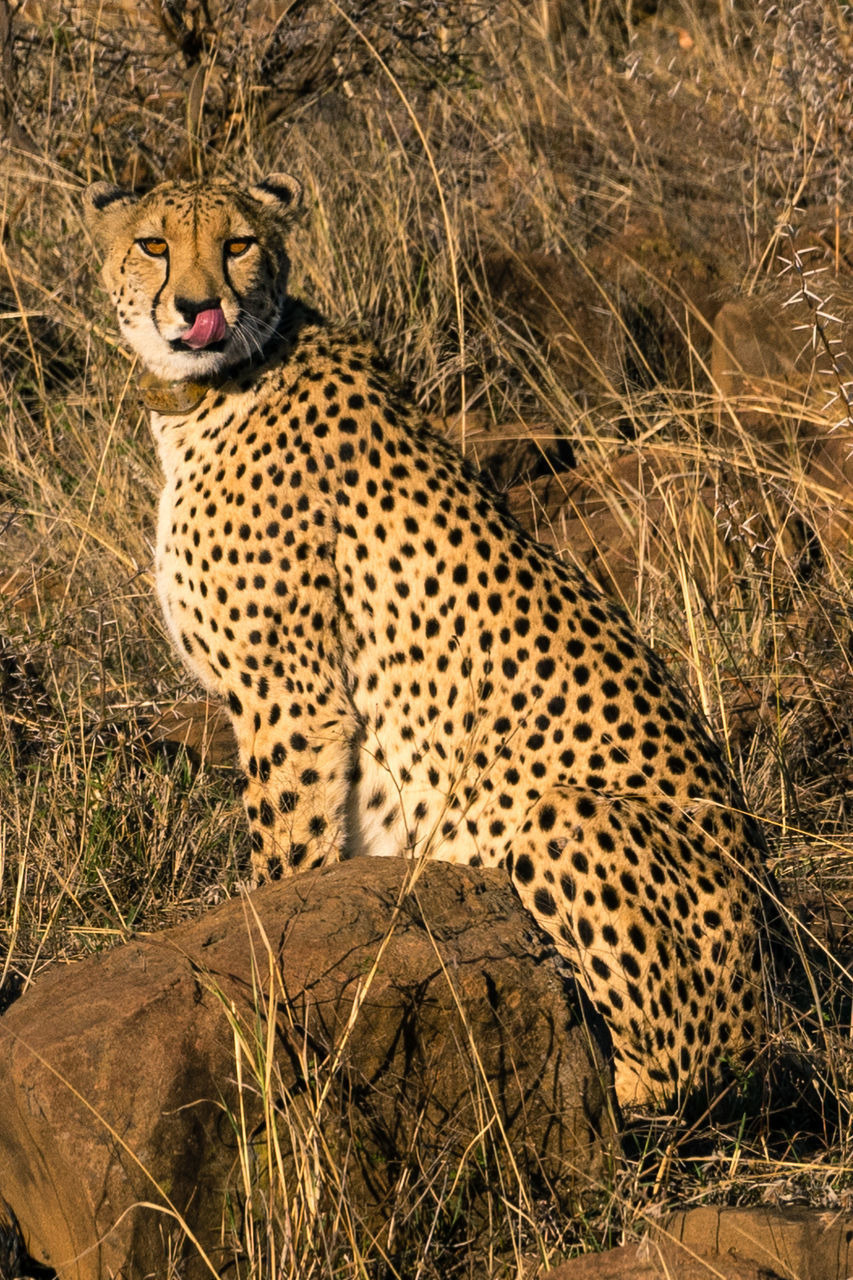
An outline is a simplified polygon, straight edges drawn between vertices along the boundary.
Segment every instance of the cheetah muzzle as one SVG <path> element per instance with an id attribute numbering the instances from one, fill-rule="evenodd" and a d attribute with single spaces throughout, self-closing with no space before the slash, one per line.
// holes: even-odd
<path id="1" fill-rule="evenodd" d="M 421 856 L 506 869 L 524 903 L 570 964 L 614 1036 L 617 1093 L 624 1104 L 662 1103 L 716 1078 L 726 1060 L 747 1060 L 766 1034 L 763 841 L 714 742 L 677 683 L 628 622 L 583 576 L 529 538 L 482 481 L 404 398 L 373 348 L 289 298 L 286 242 L 300 198 L 299 183 L 276 173 L 255 186 L 167 183 L 140 197 L 100 183 L 87 190 L 87 210 L 123 333 L 154 378 L 152 426 L 164 473 L 156 556 L 157 589 L 171 634 L 191 671 L 230 707 L 244 771 L 255 875 L 259 881 L 356 854 Z"/>

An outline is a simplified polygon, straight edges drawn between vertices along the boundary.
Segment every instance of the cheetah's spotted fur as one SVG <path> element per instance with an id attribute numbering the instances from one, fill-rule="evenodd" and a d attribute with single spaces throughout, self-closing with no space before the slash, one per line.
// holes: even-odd
<path id="1" fill-rule="evenodd" d="M 300 191 L 296 181 L 278 173 L 257 186 L 165 184 L 140 198 L 99 183 L 88 192 L 88 208 L 123 331 L 150 370 L 179 387 L 183 403 L 151 417 L 165 476 L 158 531 L 157 585 L 170 630 L 193 673 L 229 703 L 247 783 L 245 797 L 258 880 L 358 853 L 422 855 L 506 869 L 525 904 L 567 958 L 613 1033 L 618 1094 L 623 1102 L 661 1101 L 716 1075 L 724 1057 L 744 1055 L 765 1031 L 761 983 L 762 841 L 713 742 L 664 665 L 590 583 L 525 534 L 453 448 L 431 431 L 403 397 L 371 347 L 324 322 L 285 294 L 289 262 L 283 245 Z"/>

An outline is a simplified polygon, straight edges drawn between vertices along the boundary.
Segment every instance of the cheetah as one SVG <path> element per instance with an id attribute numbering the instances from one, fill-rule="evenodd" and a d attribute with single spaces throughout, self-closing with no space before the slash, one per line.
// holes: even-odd
<path id="1" fill-rule="evenodd" d="M 407 400 L 373 346 L 328 322 L 288 293 L 288 242 L 302 198 L 299 182 L 275 172 L 256 184 L 166 182 L 141 196 L 101 182 L 87 188 L 86 211 L 122 332 L 146 368 L 144 394 L 164 475 L 157 536 L 156 582 L 169 631 L 191 672 L 230 708 L 243 771 L 255 882 L 357 855 L 425 857 L 505 870 L 521 899 L 567 962 L 613 1036 L 616 1095 L 625 1107 L 670 1105 L 757 1052 L 767 1032 L 768 903 L 772 897 L 762 838 L 719 751 L 676 677 L 591 582 L 523 531 L 485 482 Z"/>

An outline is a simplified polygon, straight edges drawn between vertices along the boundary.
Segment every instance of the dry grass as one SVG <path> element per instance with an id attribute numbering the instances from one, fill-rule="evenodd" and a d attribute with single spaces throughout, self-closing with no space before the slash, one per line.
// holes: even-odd
<path id="1" fill-rule="evenodd" d="M 824 1003 L 828 1037 L 814 1051 L 830 1079 L 847 1079 L 851 1020 L 851 552 L 845 470 L 851 428 L 843 330 L 828 318 L 853 266 L 849 163 L 853 124 L 847 11 L 828 0 L 807 4 L 681 2 L 468 6 L 468 22 L 453 27 L 462 7 L 429 3 L 402 33 L 393 31 L 393 6 L 319 3 L 274 26 L 260 1 L 142 6 L 129 34 L 108 5 L 52 6 L 45 0 L 15 14 L 14 67 L 7 61 L 0 119 L 16 132 L 0 163 L 0 923 L 6 991 L 16 991 L 42 969 L 191 913 L 232 890 L 248 851 L 232 773 L 150 748 L 143 732 L 156 707 L 194 692 L 164 633 L 150 579 L 158 474 L 129 359 L 119 346 L 77 204 L 82 182 L 103 177 L 145 183 L 167 176 L 293 170 L 306 184 L 309 213 L 293 247 L 293 287 L 330 315 L 371 329 L 428 413 L 457 416 L 460 439 L 513 493 L 517 510 L 617 592 L 702 702 L 757 812 L 766 820 L 779 883 L 815 937 L 811 959 Z M 271 1245 L 245 1236 L 247 1274 L 318 1276 L 512 1274 L 575 1245 L 614 1240 L 671 1200 L 849 1202 L 853 1157 L 844 1128 L 823 1151 L 797 1142 L 772 1149 L 763 1130 L 696 1143 L 663 1123 L 638 1137 L 606 1211 L 566 1232 L 539 1203 L 519 1227 L 516 1190 L 495 1198 L 507 1244 L 501 1258 L 468 1257 L 457 1236 L 425 1223 L 415 1261 L 354 1239 L 348 1207 L 312 1261 L 271 1261 Z M 710 375 L 710 321 L 727 297 L 800 298 L 790 312 L 837 402 L 813 390 L 719 400 Z M 569 503 L 541 500 L 548 474 L 563 495 L 572 454 L 584 486 Z M 809 464 L 815 441 L 836 451 L 830 478 Z"/>

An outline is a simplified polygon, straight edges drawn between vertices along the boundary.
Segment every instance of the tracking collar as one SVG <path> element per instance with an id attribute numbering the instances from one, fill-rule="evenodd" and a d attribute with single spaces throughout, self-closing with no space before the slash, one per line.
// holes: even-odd
<path id="1" fill-rule="evenodd" d="M 150 372 L 145 372 L 140 379 L 139 386 L 140 396 L 145 407 L 154 412 L 165 415 L 186 415 L 197 409 L 215 384 L 192 381 L 180 382 L 169 382 L 162 380 Z"/>
<path id="2" fill-rule="evenodd" d="M 297 300 L 288 300 L 268 341 L 255 357 L 236 366 L 222 370 L 210 381 L 183 381 L 169 382 L 161 379 L 149 371 L 142 373 L 138 385 L 143 405 L 153 412 L 164 415 L 186 416 L 198 408 L 209 393 L 221 388 L 248 373 L 259 370 L 294 344 L 301 329 L 307 325 L 320 325 L 324 322 L 317 312 Z"/>

